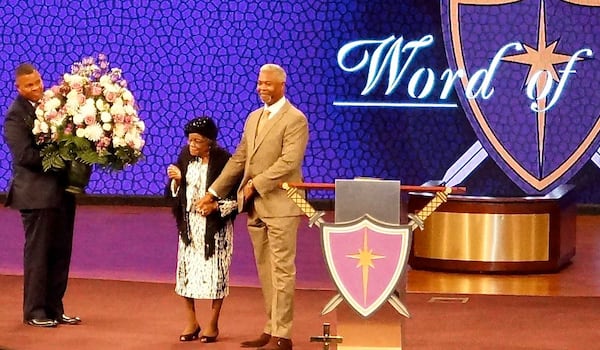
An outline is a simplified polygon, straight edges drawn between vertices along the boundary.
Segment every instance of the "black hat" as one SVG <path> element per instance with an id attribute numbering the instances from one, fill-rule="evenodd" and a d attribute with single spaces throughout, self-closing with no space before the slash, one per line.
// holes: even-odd
<path id="1" fill-rule="evenodd" d="M 191 120 L 186 124 L 184 128 L 184 132 L 186 137 L 191 133 L 196 133 L 208 138 L 212 140 L 216 140 L 218 133 L 218 129 L 215 123 L 211 118 L 206 116 L 201 116 L 203 117 L 198 117 Z"/>

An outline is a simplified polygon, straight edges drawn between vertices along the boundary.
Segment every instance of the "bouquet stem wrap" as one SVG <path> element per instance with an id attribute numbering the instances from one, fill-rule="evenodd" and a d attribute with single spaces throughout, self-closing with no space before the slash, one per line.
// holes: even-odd
<path id="1" fill-rule="evenodd" d="M 68 162 L 67 172 L 68 176 L 68 185 L 65 191 L 76 194 L 80 194 L 85 193 L 85 189 L 89 182 L 91 176 L 92 170 L 91 165 L 85 164 L 76 160 Z"/>

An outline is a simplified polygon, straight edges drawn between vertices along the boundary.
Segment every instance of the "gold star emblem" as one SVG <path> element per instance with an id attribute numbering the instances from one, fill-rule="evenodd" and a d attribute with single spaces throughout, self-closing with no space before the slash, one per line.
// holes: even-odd
<path id="1" fill-rule="evenodd" d="M 373 250 L 368 247 L 367 229 L 365 227 L 363 237 L 363 247 L 358 249 L 358 253 L 345 256 L 350 258 L 357 259 L 357 263 L 356 268 L 361 267 L 362 269 L 363 302 L 366 304 L 368 282 L 369 278 L 369 269 L 375 267 L 373 260 L 386 258 L 384 257 L 386 256 L 373 254 Z"/>

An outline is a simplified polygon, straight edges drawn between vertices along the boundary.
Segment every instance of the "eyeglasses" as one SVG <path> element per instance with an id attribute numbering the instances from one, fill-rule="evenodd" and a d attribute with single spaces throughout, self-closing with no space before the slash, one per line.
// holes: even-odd
<path id="1" fill-rule="evenodd" d="M 194 138 L 195 139 L 188 139 L 188 141 L 187 141 L 189 145 L 199 146 L 200 145 L 205 144 L 210 142 L 210 140 L 206 138 L 201 138 L 203 139 L 197 138 L 198 139 Z"/>

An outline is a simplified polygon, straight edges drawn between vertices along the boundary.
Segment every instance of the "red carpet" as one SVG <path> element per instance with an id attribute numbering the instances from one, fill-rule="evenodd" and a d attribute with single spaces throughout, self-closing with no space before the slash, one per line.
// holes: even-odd
<path id="1" fill-rule="evenodd" d="M 235 287 L 225 302 L 222 318 L 219 342 L 212 344 L 180 343 L 177 338 L 183 327 L 181 301 L 174 293 L 172 284 L 76 279 L 72 280 L 66 299 L 67 311 L 75 313 L 85 320 L 80 326 L 60 326 L 55 329 L 40 329 L 23 325 L 20 320 L 21 276 L 0 276 L 2 291 L 0 297 L 0 345 L 11 350 L 45 349 L 49 350 L 80 349 L 98 350 L 113 349 L 238 349 L 240 342 L 259 333 L 263 320 L 260 292 L 257 288 Z M 553 349 L 597 349 L 600 338 L 596 326 L 600 321 L 600 298 L 582 297 L 528 297 L 469 295 L 466 303 L 449 302 L 433 303 L 429 301 L 433 295 L 409 293 L 406 298 L 406 304 L 412 316 L 405 324 L 406 350 L 433 349 L 437 350 L 504 349 L 532 350 Z M 320 310 L 334 293 L 330 291 L 299 290 L 297 295 L 294 340 L 294 349 L 323 349 L 322 345 L 309 342 L 310 335 L 321 335 L 323 322 L 335 322 L 335 311 L 321 318 Z M 209 303 L 201 303 L 198 309 L 201 322 L 205 321 Z"/>

